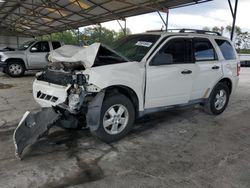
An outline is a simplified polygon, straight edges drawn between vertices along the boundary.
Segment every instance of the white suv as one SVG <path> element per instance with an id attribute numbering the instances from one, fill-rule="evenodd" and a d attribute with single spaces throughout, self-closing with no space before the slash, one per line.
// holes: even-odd
<path id="1" fill-rule="evenodd" d="M 85 126 L 90 128 L 92 133 L 105 142 L 110 142 L 119 139 L 129 132 L 133 125 L 135 119 L 147 113 L 179 105 L 195 103 L 202 104 L 210 114 L 218 115 L 224 111 L 227 106 L 230 96 L 235 90 L 238 83 L 240 67 L 239 60 L 232 43 L 226 38 L 215 33 L 203 31 L 182 29 L 178 32 L 151 32 L 128 36 L 119 41 L 112 47 L 97 43 L 85 48 L 80 48 L 65 46 L 53 51 L 49 57 L 51 64 L 42 72 L 38 74 L 33 86 L 34 99 L 43 107 L 53 107 L 54 111 L 60 115 L 60 126 L 69 127 Z"/>

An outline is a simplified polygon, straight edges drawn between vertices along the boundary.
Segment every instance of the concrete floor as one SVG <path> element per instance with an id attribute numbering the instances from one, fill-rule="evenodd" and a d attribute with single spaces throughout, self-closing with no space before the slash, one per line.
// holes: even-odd
<path id="1" fill-rule="evenodd" d="M 125 187 L 169 187 L 174 188 L 178 187 L 193 188 L 199 187 L 214 188 L 250 188 L 250 68 L 242 68 L 241 78 L 237 92 L 232 98 L 226 111 L 220 116 L 209 116 L 199 107 L 188 107 L 180 109 L 175 109 L 160 113 L 156 113 L 139 120 L 134 129 L 130 134 L 120 141 L 109 145 L 102 142 L 91 136 L 88 131 L 65 130 L 54 127 L 49 136 L 39 141 L 28 149 L 22 161 L 17 160 L 14 155 L 14 147 L 12 139 L 13 130 L 23 114 L 26 110 L 39 110 L 39 106 L 33 101 L 31 84 L 34 77 L 30 75 L 15 80 L 0 73 L 0 187 L 16 187 L 20 188 L 33 187 L 97 187 Z"/>

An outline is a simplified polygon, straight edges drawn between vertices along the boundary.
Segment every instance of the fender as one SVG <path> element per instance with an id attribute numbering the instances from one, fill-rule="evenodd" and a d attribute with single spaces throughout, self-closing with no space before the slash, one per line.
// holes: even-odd
<path id="1" fill-rule="evenodd" d="M 101 107 L 102 107 L 103 100 L 105 96 L 105 90 L 101 90 L 103 91 L 99 92 L 89 104 L 88 107 L 88 111 L 86 115 L 87 126 L 89 127 L 91 131 L 93 131 L 97 130 L 97 129 L 100 124 Z"/>

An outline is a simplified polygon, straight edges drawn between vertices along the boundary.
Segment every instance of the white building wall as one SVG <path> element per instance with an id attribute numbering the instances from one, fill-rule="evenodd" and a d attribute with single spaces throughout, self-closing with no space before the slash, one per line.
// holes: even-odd
<path id="1" fill-rule="evenodd" d="M 17 36 L 4 36 L 0 35 L 0 49 L 7 47 L 17 48 L 18 46 L 18 42 L 19 40 L 19 45 L 20 45 L 27 41 L 32 40 L 33 40 L 33 38 L 25 37 L 18 37 L 18 38 L 17 40 Z"/>

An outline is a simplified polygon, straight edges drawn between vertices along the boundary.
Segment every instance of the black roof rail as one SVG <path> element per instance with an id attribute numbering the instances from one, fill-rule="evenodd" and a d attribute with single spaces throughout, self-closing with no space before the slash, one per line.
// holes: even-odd
<path id="1" fill-rule="evenodd" d="M 188 29 L 184 28 L 182 29 L 169 29 L 168 31 L 172 32 L 173 31 L 179 31 L 179 33 L 192 33 L 205 34 L 209 34 L 221 36 L 222 35 L 218 32 L 214 31 L 201 30 L 195 29 Z"/>

